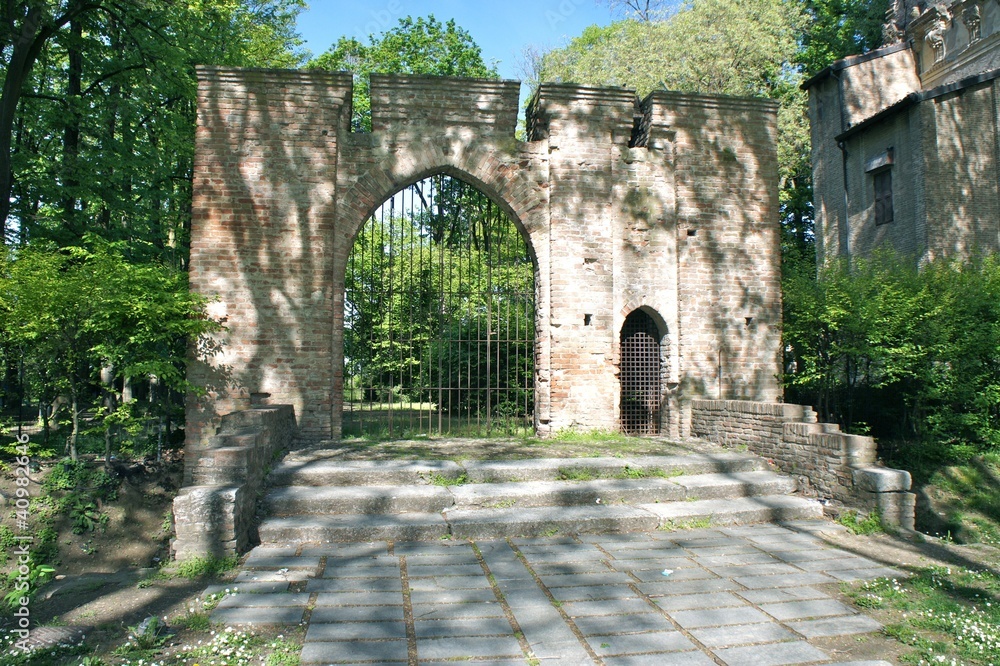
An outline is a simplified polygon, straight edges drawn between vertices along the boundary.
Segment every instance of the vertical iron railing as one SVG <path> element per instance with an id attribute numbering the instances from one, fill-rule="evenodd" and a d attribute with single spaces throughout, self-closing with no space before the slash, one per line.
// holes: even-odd
<path id="1" fill-rule="evenodd" d="M 424 434 L 482 435 L 530 431 L 533 425 L 534 393 L 534 269 L 525 241 L 515 224 L 495 202 L 474 187 L 452 176 L 436 175 L 405 188 L 386 201 L 365 224 L 356 239 L 348 263 L 345 285 L 345 356 L 344 437 L 403 437 Z"/>
<path id="2" fill-rule="evenodd" d="M 652 317 L 641 310 L 636 310 L 627 317 L 622 328 L 620 342 L 620 382 L 621 386 L 620 407 L 620 422 L 622 431 L 629 435 L 654 435 L 659 433 L 659 423 L 661 395 L 661 359 L 658 327 Z"/>

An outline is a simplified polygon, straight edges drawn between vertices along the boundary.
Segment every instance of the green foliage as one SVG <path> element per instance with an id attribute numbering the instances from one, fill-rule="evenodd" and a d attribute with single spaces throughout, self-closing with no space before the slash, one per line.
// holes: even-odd
<path id="1" fill-rule="evenodd" d="M 795 56 L 798 36 L 804 24 L 804 17 L 796 5 L 778 0 L 753 0 L 749 3 L 732 0 L 693 0 L 667 20 L 651 22 L 628 20 L 613 23 L 606 27 L 591 26 L 564 48 L 552 51 L 543 57 L 541 79 L 545 81 L 559 80 L 584 84 L 634 87 L 641 96 L 663 87 L 677 91 L 750 96 L 770 95 L 788 73 L 784 68 Z"/>
<path id="2" fill-rule="evenodd" d="M 235 555 L 223 558 L 209 557 L 195 557 L 186 559 L 177 563 L 176 572 L 178 576 L 192 580 L 209 577 L 216 577 L 235 568 L 238 564 L 238 559 Z"/>
<path id="3" fill-rule="evenodd" d="M 1000 265 L 996 258 L 979 258 L 965 264 L 937 260 L 920 269 L 887 254 L 851 265 L 834 264 L 824 269 L 817 280 L 801 275 L 786 276 L 784 284 L 786 364 L 791 370 L 785 377 L 788 399 L 815 405 L 824 419 L 841 423 L 850 430 L 860 423 L 869 425 L 872 434 L 887 439 L 903 439 L 914 443 L 896 453 L 910 468 L 967 460 L 978 452 L 996 451 L 1000 443 Z"/>
<path id="4" fill-rule="evenodd" d="M 20 100 L 4 94 L 3 107 L 16 110 L 12 155 L 3 155 L 5 168 L 10 163 L 15 175 L 11 214 L 19 241 L 50 239 L 61 245 L 75 245 L 87 230 L 113 240 L 149 242 L 149 248 L 137 248 L 136 259 L 153 255 L 171 259 L 174 266 L 183 266 L 190 208 L 196 92 L 194 65 L 295 67 L 302 59 L 294 24 L 305 0 L 214 0 L 210 2 L 160 2 L 153 0 L 95 0 L 91 2 L 37 2 L 21 0 L 9 4 L 12 26 L 0 36 L 0 72 L 19 77 L 21 70 L 10 70 L 14 35 L 37 32 L 38 58 L 29 68 Z M 29 5 L 40 9 L 38 25 L 13 20 L 27 15 Z"/>
<path id="5" fill-rule="evenodd" d="M 7 574 L 7 592 L 4 596 L 3 601 L 11 610 L 22 606 L 21 599 L 25 598 L 32 599 L 37 593 L 39 588 L 53 577 L 55 568 L 50 565 L 36 561 L 37 552 L 29 556 L 27 563 L 23 565 L 28 569 L 27 573 L 22 572 L 20 565 Z"/>
<path id="6" fill-rule="evenodd" d="M 803 6 L 810 20 L 808 29 L 803 33 L 801 49 L 796 61 L 803 66 L 806 76 L 812 76 L 836 60 L 851 55 L 864 53 L 879 47 L 882 42 L 882 27 L 886 17 L 886 11 L 892 4 L 887 0 L 805 0 Z"/>
<path id="7" fill-rule="evenodd" d="M 114 374 L 124 380 L 155 376 L 159 384 L 176 391 L 202 390 L 187 383 L 185 373 L 189 341 L 208 355 L 207 335 L 221 326 L 205 316 L 205 298 L 187 291 L 187 273 L 159 262 L 134 263 L 126 257 L 137 248 L 123 243 L 109 243 L 89 234 L 80 246 L 58 248 L 37 243 L 0 257 L 0 340 L 22 359 L 28 382 L 42 401 L 68 395 L 72 428 L 66 447 L 75 458 L 81 431 L 79 421 L 87 396 L 98 388 L 100 368 L 113 368 Z M 118 409 L 107 427 L 126 420 Z"/>
<path id="8" fill-rule="evenodd" d="M 496 65 L 488 66 L 482 59 L 481 50 L 467 31 L 457 26 L 453 19 L 443 24 L 432 15 L 415 19 L 409 17 L 401 18 L 397 26 L 379 36 L 370 35 L 366 45 L 353 38 L 341 37 L 328 51 L 309 62 L 306 68 L 333 71 L 352 71 L 355 75 L 352 125 L 356 130 L 371 131 L 371 108 L 369 75 L 374 74 L 417 74 L 487 78 L 498 78 Z"/>
<path id="9" fill-rule="evenodd" d="M 850 510 L 845 512 L 839 517 L 837 522 L 846 527 L 854 534 L 859 535 L 868 535 L 885 531 L 880 515 L 875 511 L 867 513 L 862 519 L 855 510 Z"/>
<path id="10" fill-rule="evenodd" d="M 467 474 L 463 473 L 456 477 L 435 473 L 431 475 L 431 481 L 432 485 L 444 487 L 463 485 L 469 482 Z"/>

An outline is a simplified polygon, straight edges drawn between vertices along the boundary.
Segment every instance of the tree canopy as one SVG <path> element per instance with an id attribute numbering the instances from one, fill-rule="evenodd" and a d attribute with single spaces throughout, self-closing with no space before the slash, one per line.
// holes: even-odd
<path id="1" fill-rule="evenodd" d="M 486 64 L 483 60 L 481 50 L 469 33 L 451 20 L 443 24 L 432 15 L 415 19 L 408 16 L 399 20 L 399 25 L 377 36 L 371 35 L 366 45 L 353 38 L 341 37 L 329 50 L 308 62 L 307 68 L 331 71 L 349 71 L 355 74 L 353 126 L 357 129 L 371 131 L 371 114 L 369 76 L 374 73 L 389 74 L 419 74 L 484 78 L 498 78 L 496 66 Z"/>

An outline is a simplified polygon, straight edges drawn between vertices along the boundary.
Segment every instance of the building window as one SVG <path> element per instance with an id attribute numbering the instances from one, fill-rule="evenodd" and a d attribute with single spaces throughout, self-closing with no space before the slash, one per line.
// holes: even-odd
<path id="1" fill-rule="evenodd" d="M 880 225 L 893 222 L 894 216 L 892 193 L 892 188 L 891 169 L 885 169 L 873 174 L 874 188 L 875 225 Z"/>

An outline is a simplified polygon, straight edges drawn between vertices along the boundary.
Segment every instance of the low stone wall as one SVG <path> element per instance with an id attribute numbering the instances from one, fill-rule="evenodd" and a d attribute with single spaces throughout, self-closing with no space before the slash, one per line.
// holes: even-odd
<path id="1" fill-rule="evenodd" d="M 886 523 L 910 530 L 914 528 L 915 495 L 910 492 L 911 480 L 908 472 L 878 466 L 876 442 L 870 437 L 842 433 L 838 425 L 818 422 L 813 409 L 800 405 L 728 400 L 692 400 L 690 418 L 692 435 L 726 445 L 746 445 L 750 451 L 768 459 L 781 471 L 796 478 L 801 492 L 808 495 L 838 500 L 849 506 L 878 511 Z"/>
<path id="2" fill-rule="evenodd" d="M 258 407 L 223 415 L 218 434 L 211 438 L 208 448 L 184 474 L 192 479 L 192 484 L 184 488 L 174 500 L 173 507 L 176 537 L 171 545 L 176 560 L 197 556 L 223 557 L 245 551 L 256 539 L 256 517 L 257 501 L 270 465 L 278 453 L 288 449 L 294 436 L 296 424 L 293 407 L 286 405 Z"/>

